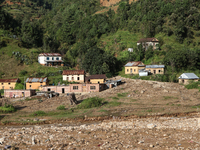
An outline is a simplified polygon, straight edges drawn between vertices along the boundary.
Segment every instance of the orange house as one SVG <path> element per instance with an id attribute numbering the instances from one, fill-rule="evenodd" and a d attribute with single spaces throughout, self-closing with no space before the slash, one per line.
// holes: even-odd
<path id="1" fill-rule="evenodd" d="M 48 78 L 46 77 L 44 78 L 27 78 L 26 81 L 26 89 L 38 89 L 42 86 L 49 85 Z"/>
<path id="2" fill-rule="evenodd" d="M 14 89 L 17 82 L 18 83 L 21 81 L 17 78 L 13 79 L 0 79 L 0 89 Z"/>

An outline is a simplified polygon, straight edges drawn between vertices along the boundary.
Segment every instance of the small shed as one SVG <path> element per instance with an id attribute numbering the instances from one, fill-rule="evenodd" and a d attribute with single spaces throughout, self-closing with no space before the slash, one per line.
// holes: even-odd
<path id="1" fill-rule="evenodd" d="M 179 79 L 179 83 L 188 84 L 189 84 L 189 81 L 192 81 L 197 82 L 199 79 L 200 78 L 193 73 L 184 73 L 180 75 L 178 79 Z"/>

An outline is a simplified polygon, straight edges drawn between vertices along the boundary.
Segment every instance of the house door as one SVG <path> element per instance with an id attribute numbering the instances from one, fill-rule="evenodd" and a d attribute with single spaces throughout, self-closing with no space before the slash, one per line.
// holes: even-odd
<path id="1" fill-rule="evenodd" d="M 10 98 L 14 97 L 13 96 L 13 93 L 11 91 L 10 93 Z"/>
<path id="2" fill-rule="evenodd" d="M 154 74 L 156 74 L 156 70 L 153 70 Z"/>
<path id="3" fill-rule="evenodd" d="M 63 87 L 62 89 L 62 93 L 65 93 L 65 89 Z"/>
<path id="4" fill-rule="evenodd" d="M 83 92 L 86 92 L 86 86 L 87 85 L 83 84 Z"/>

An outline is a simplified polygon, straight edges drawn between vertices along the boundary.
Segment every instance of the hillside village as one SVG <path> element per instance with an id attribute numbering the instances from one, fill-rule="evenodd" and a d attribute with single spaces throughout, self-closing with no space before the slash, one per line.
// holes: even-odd
<path id="1" fill-rule="evenodd" d="M 199 149 L 200 145 L 199 140 L 200 118 L 199 114 L 200 102 L 200 63 L 200 1 L 188 0 L 146 0 L 44 0 L 0 0 L 0 137 L 0 149 L 7 149 L 16 150 L 20 149 L 35 150 L 42 149 L 46 150 L 85 149 L 100 149 L 137 150 L 141 149 L 176 150 L 184 149 L 188 150 Z"/>
<path id="2" fill-rule="evenodd" d="M 86 77 L 86 72 L 83 70 L 63 70 L 62 77 L 62 81 L 66 81 L 70 84 L 64 85 L 66 84 L 60 84 L 60 82 L 56 85 L 50 85 L 48 77 L 30 77 L 26 78 L 26 80 L 24 84 L 24 88 L 22 89 L 15 90 L 16 83 L 20 83 L 20 78 L 12 79 L 0 79 L 0 89 L 4 89 L 4 97 L 11 98 L 15 98 L 28 97 L 36 95 L 36 91 L 40 91 L 39 93 L 43 92 L 43 94 L 53 92 L 61 94 L 77 93 L 81 94 L 95 92 L 100 92 L 107 89 L 112 88 L 120 84 L 121 84 L 121 80 L 106 80 L 107 78 L 105 74 L 87 75 Z M 132 75 L 139 75 L 139 77 L 159 74 L 163 75 L 165 72 L 165 65 L 156 64 L 152 65 L 146 65 L 141 61 L 132 61 L 128 62 L 124 65 L 125 69 L 125 74 Z M 60 66 L 64 66 L 64 62 L 62 59 L 62 55 L 58 53 L 42 53 L 38 55 L 38 63 L 43 66 L 54 67 Z M 155 38 L 144 38 L 137 41 L 137 46 L 141 45 L 146 51 L 150 46 L 154 50 L 158 49 L 159 41 Z M 197 81 L 200 79 L 193 73 L 183 73 L 179 78 L 179 83 L 187 84 L 191 83 L 188 81 Z"/>

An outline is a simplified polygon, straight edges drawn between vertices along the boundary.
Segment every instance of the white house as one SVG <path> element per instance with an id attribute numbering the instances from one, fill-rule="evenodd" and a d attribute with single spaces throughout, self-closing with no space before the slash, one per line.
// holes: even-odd
<path id="1" fill-rule="evenodd" d="M 83 70 L 63 70 L 63 75 L 62 73 L 63 77 L 63 81 L 67 81 L 71 82 L 75 81 L 74 82 L 84 83 L 85 75 L 85 71 Z"/>
<path id="2" fill-rule="evenodd" d="M 61 55 L 62 54 L 56 53 L 42 53 L 41 54 L 40 53 L 38 57 L 38 61 L 41 65 L 52 66 L 63 66 L 63 61 Z"/>
<path id="3" fill-rule="evenodd" d="M 153 48 L 153 50 L 157 49 L 158 47 L 159 42 L 158 39 L 154 38 L 142 38 L 144 39 L 139 39 L 141 40 L 137 41 L 137 46 L 141 44 L 142 44 L 143 48 L 145 48 L 146 51 L 151 45 Z"/>

